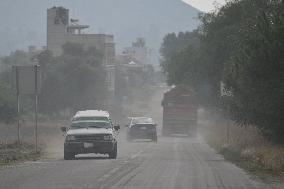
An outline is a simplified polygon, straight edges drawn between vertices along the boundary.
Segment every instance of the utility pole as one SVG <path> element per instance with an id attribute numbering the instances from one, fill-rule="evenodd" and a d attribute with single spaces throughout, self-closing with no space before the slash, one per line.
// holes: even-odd
<path id="1" fill-rule="evenodd" d="M 226 139 L 228 145 L 230 141 L 230 121 L 227 117 L 226 124 L 227 122 L 226 131 Z"/>
<path id="2" fill-rule="evenodd" d="M 34 135 L 35 151 L 37 154 L 38 150 L 38 95 L 40 91 L 40 86 L 41 82 L 40 77 L 40 67 L 36 59 L 34 60 L 35 64 L 34 65 L 20 66 L 17 65 L 13 67 L 14 78 L 16 78 L 16 82 L 15 83 L 16 87 L 17 105 L 17 114 L 18 136 L 18 142 L 20 145 L 21 141 L 21 137 L 20 118 L 20 95 L 23 94 L 29 94 L 34 95 L 35 99 L 34 105 L 35 119 Z"/>
<path id="3" fill-rule="evenodd" d="M 36 65 L 34 66 L 35 76 L 35 133 L 34 131 L 35 137 L 35 153 L 39 152 L 38 151 L 38 65 Z"/>
<path id="4" fill-rule="evenodd" d="M 18 142 L 19 145 L 21 143 L 20 136 L 20 99 L 19 84 L 19 71 L 17 66 L 15 67 L 16 75 L 16 88 L 17 104 L 17 132 L 18 138 L 17 136 Z"/>

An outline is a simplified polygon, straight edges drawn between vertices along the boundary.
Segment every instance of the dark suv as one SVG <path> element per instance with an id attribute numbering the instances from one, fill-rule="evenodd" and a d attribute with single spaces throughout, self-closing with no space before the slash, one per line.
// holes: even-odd
<path id="1" fill-rule="evenodd" d="M 150 139 L 155 142 L 157 142 L 157 134 L 156 125 L 153 120 L 152 118 L 144 117 L 134 117 L 130 119 L 132 120 L 131 121 L 129 125 L 127 125 L 127 140 L 130 141 L 134 140 L 135 139 Z"/>

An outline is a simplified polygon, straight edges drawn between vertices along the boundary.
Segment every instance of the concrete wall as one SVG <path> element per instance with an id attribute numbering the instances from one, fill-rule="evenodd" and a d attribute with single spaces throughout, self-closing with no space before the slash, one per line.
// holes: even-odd
<path id="1" fill-rule="evenodd" d="M 47 49 L 53 52 L 53 56 L 60 56 L 62 53 L 62 46 L 68 42 L 83 44 L 85 48 L 94 47 L 101 51 L 104 57 L 104 64 L 110 65 L 115 63 L 115 46 L 114 39 L 113 35 L 99 34 L 80 34 L 68 33 L 67 29 L 69 25 L 69 10 L 61 7 L 54 7 L 47 10 Z"/>
<path id="2" fill-rule="evenodd" d="M 47 49 L 51 51 L 52 51 L 55 56 L 59 56 L 62 52 L 62 45 L 66 43 L 64 36 L 67 31 L 68 22 L 69 18 L 69 12 L 68 10 L 61 7 L 54 7 L 52 8 L 47 10 Z"/>

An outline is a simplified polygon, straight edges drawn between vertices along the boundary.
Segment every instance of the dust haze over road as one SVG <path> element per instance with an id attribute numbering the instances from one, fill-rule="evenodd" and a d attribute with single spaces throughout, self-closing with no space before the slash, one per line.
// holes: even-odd
<path id="1" fill-rule="evenodd" d="M 48 157 L 42 160 L 34 162 L 28 162 L 9 167 L 0 171 L 0 188 L 39 189 L 50 189 L 55 188 L 62 189 L 73 188 L 120 189 L 118 188 L 131 189 L 135 188 L 148 189 L 158 188 L 165 189 L 180 189 L 184 188 L 201 189 L 211 188 L 250 189 L 256 189 L 269 188 L 264 185 L 253 180 L 243 171 L 225 160 L 208 146 L 200 137 L 196 138 L 180 137 L 162 137 L 160 134 L 162 110 L 160 105 L 162 94 L 165 89 L 154 89 L 155 93 L 149 103 L 147 115 L 152 115 L 158 121 L 158 143 L 154 143 L 146 141 L 138 141 L 130 143 L 126 141 L 125 130 L 123 126 L 120 132 L 118 142 L 118 159 L 111 160 L 104 156 L 83 155 L 77 156 L 76 160 L 67 161 L 63 160 L 63 137 L 59 130 L 56 137 L 50 138 L 47 147 Z"/>

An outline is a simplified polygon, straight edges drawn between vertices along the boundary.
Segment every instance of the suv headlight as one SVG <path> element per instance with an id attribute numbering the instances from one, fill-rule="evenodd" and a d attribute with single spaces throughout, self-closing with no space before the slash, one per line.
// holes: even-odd
<path id="1" fill-rule="evenodd" d="M 113 136 L 111 135 L 105 135 L 104 138 L 104 140 L 109 141 L 113 140 Z"/>
<path id="2" fill-rule="evenodd" d="M 67 135 L 66 137 L 66 141 L 74 141 L 75 140 L 75 136 L 71 135 Z"/>

